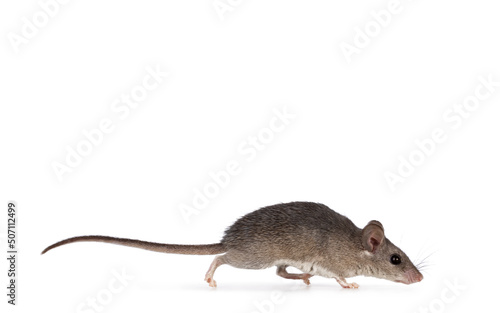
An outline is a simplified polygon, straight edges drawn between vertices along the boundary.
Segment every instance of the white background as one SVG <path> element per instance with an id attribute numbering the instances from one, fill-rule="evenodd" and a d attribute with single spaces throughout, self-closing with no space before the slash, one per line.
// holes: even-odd
<path id="1" fill-rule="evenodd" d="M 0 51 L 1 215 L 2 251 L 2 306 L 13 312 L 98 312 L 85 304 L 88 298 L 101 297 L 101 312 L 284 312 L 366 310 L 377 312 L 471 312 L 481 306 L 497 307 L 497 224 L 499 178 L 500 90 L 498 86 L 459 127 L 443 118 L 446 111 L 474 95 L 482 77 L 500 81 L 499 8 L 493 1 L 400 1 L 400 11 L 348 62 L 340 47 L 342 43 L 353 45 L 357 30 L 375 21 L 371 11 L 387 10 L 389 1 L 233 1 L 234 9 L 220 18 L 211 1 L 69 1 L 30 39 L 16 47 L 9 38 L 21 34 L 24 23 L 42 10 L 37 1 L 3 1 L 0 7 L 1 34 Z M 297 200 L 322 202 L 353 220 L 360 228 L 373 218 L 383 222 L 387 236 L 415 260 L 429 256 L 423 282 L 409 286 L 361 276 L 347 280 L 360 283 L 360 290 L 344 290 L 333 280 L 313 276 L 310 287 L 276 276 L 274 268 L 254 272 L 223 266 L 216 271 L 217 290 L 211 289 L 202 279 L 214 256 L 169 255 L 97 243 L 82 243 L 62 247 L 41 256 L 43 248 L 61 239 L 79 235 L 98 234 L 172 243 L 218 243 L 225 228 L 239 217 L 262 206 Z M 19 203 L 19 304 L 14 310 L 6 304 L 5 224 L 9 200 Z M 188 224 L 178 208 L 192 201 L 195 189 L 202 189 L 212 181 L 208 173 L 220 171 L 234 158 L 242 170 Z M 60 182 L 52 166 L 55 161 L 64 164 L 68 146 L 74 148 L 85 138 L 81 132 L 96 128 L 104 117 L 112 120 L 115 128 Z M 398 175 L 399 155 L 406 159 L 418 148 L 414 141 L 430 138 L 434 128 L 441 128 L 448 137 L 392 192 L 384 176 L 389 171 Z M 125 120 L 110 109 L 113 102 L 142 83 L 147 67 L 158 67 L 170 74 Z M 250 162 L 237 148 L 266 127 L 274 116 L 273 109 L 285 109 L 296 116 Z M 123 268 L 132 278 L 121 291 L 106 299 L 108 285 Z M 454 293 L 448 285 L 455 283 L 465 287 Z"/>

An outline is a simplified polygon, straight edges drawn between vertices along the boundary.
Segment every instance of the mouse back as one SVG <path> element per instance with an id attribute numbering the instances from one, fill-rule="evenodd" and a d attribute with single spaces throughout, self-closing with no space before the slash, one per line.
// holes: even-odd
<path id="1" fill-rule="evenodd" d="M 282 258 L 310 259 L 312 257 L 332 249 L 340 251 L 346 251 L 354 249 L 362 249 L 361 242 L 359 238 L 361 231 L 352 221 L 322 204 L 309 202 L 291 202 L 264 207 L 242 217 L 226 230 L 221 243 L 229 250 L 233 249 L 263 256 L 269 256 L 268 260 Z"/>

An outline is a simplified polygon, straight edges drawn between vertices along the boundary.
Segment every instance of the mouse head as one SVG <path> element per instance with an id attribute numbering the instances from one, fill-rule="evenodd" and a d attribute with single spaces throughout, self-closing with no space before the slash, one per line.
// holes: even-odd
<path id="1" fill-rule="evenodd" d="M 364 257 L 368 268 L 366 276 L 370 276 L 408 284 L 416 283 L 422 280 L 423 276 L 411 261 L 405 253 L 386 238 L 385 239 L 384 229 L 381 223 L 377 221 L 370 221 L 362 231 L 362 242 L 365 250 Z"/>

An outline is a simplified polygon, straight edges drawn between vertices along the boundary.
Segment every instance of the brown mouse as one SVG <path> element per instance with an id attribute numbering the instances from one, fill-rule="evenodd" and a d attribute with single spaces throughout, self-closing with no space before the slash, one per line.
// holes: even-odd
<path id="1" fill-rule="evenodd" d="M 248 269 L 262 269 L 277 266 L 277 275 L 289 279 L 300 279 L 309 285 L 309 278 L 316 275 L 335 279 L 344 288 L 358 288 L 358 284 L 346 282 L 346 278 L 362 275 L 408 284 L 420 282 L 424 277 L 410 260 L 406 254 L 385 237 L 383 225 L 377 221 L 371 221 L 362 229 L 358 228 L 346 217 L 339 214 L 322 204 L 307 202 L 294 202 L 263 207 L 242 217 L 226 230 L 220 243 L 203 245 L 187 245 L 165 244 L 102 236 L 83 236 L 66 239 L 47 247 L 42 254 L 56 247 L 69 243 L 84 241 L 93 241 L 117 244 L 159 252 L 181 254 L 202 255 L 217 254 L 204 278 L 212 288 L 217 286 L 213 276 L 215 271 L 220 265 L 227 264 L 237 268 Z M 289 265 L 304 272 L 300 274 L 288 273 L 286 269 Z"/>

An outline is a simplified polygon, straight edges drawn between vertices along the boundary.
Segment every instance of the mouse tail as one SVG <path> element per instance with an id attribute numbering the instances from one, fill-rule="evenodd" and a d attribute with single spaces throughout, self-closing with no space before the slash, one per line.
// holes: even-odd
<path id="1" fill-rule="evenodd" d="M 105 236 L 80 236 L 66 239 L 49 246 L 40 253 L 44 254 L 50 250 L 63 245 L 76 242 L 101 242 L 114 244 L 137 248 L 143 249 L 156 252 L 193 255 L 210 255 L 223 253 L 227 251 L 221 243 L 215 244 L 191 245 L 169 244 L 157 243 L 131 239 L 120 238 Z"/>

